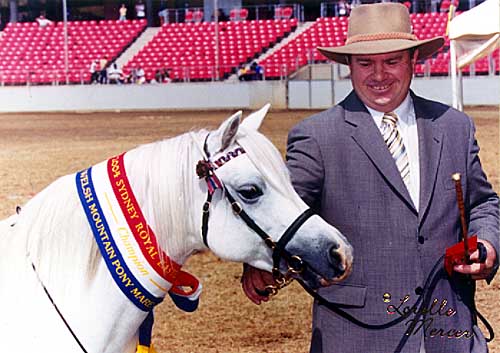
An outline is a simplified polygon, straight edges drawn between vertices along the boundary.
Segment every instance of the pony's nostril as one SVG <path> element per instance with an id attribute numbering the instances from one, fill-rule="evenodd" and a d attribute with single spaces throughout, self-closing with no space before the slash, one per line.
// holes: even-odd
<path id="1" fill-rule="evenodd" d="M 340 243 L 335 243 L 331 246 L 330 251 L 336 250 L 340 248 Z"/>
<path id="2" fill-rule="evenodd" d="M 338 251 L 339 246 L 337 245 L 333 245 L 328 252 L 328 258 L 329 262 L 333 268 L 335 268 L 339 273 L 340 276 L 344 273 L 345 269 L 342 262 L 342 257 L 340 253 Z"/>

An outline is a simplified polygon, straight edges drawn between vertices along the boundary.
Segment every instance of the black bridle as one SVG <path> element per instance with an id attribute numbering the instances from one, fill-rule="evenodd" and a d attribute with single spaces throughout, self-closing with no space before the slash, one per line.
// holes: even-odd
<path id="1" fill-rule="evenodd" d="M 216 189 L 220 188 L 231 205 L 233 212 L 243 220 L 247 226 L 257 234 L 272 251 L 273 266 L 272 271 L 273 277 L 279 287 L 274 290 L 280 289 L 291 281 L 288 275 L 294 275 L 302 273 L 306 268 L 310 266 L 297 255 L 291 255 L 285 248 L 302 225 L 314 214 L 313 210 L 309 208 L 299 215 L 285 231 L 276 243 L 250 216 L 249 216 L 216 175 L 215 170 L 229 160 L 245 152 L 243 148 L 239 147 L 234 151 L 223 157 L 214 163 L 210 162 L 210 155 L 207 149 L 208 134 L 203 147 L 206 157 L 198 162 L 196 169 L 197 174 L 200 179 L 205 179 L 208 186 L 207 197 L 202 209 L 202 238 L 206 247 L 209 248 L 208 241 L 208 226 L 212 197 Z M 288 266 L 288 272 L 284 276 L 279 269 L 282 258 L 285 260 Z"/>

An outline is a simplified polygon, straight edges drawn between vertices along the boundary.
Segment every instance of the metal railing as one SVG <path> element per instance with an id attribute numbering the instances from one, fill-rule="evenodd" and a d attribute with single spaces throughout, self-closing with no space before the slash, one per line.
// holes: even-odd
<path id="1" fill-rule="evenodd" d="M 292 18 L 296 18 L 302 23 L 304 19 L 304 9 L 302 4 L 278 4 L 270 5 L 257 5 L 238 7 L 233 8 L 236 9 L 247 9 L 248 13 L 246 19 L 251 20 L 275 19 Z M 212 13 L 208 16 L 204 13 L 204 9 L 199 7 L 190 7 L 184 8 L 164 9 L 158 12 L 162 24 L 167 23 L 194 22 L 199 22 L 206 21 L 207 17 L 212 22 L 214 19 Z M 231 20 L 230 15 L 231 8 L 226 9 L 222 9 L 223 14 L 219 14 L 219 21 L 227 21 Z"/>
<path id="2" fill-rule="evenodd" d="M 120 83 L 152 83 L 159 81 L 156 72 L 167 70 L 169 74 L 168 82 L 186 82 L 223 81 L 228 79 L 237 80 L 240 67 L 229 65 L 222 65 L 217 68 L 213 66 L 198 66 L 178 65 L 180 66 L 144 67 L 144 80 L 133 76 L 130 68 L 124 70 Z M 63 70 L 4 69 L 0 68 L 0 86 L 25 85 L 58 85 L 91 84 L 91 73 L 84 69 L 73 69 L 67 73 Z M 293 62 L 285 63 L 274 63 L 270 62 L 258 64 L 262 67 L 261 79 L 268 80 L 286 80 L 292 75 L 308 65 L 325 64 L 325 60 L 315 60 L 311 50 L 306 59 L 297 57 Z M 500 66 L 491 53 L 488 58 L 486 68 L 483 60 L 480 70 L 478 67 L 479 63 L 473 64 L 461 72 L 465 76 L 491 76 L 500 74 Z M 450 76 L 450 66 L 438 71 L 432 69 L 433 59 L 431 58 L 417 64 L 415 77 Z M 349 73 L 347 69 L 343 70 L 343 66 L 337 65 L 338 73 L 336 79 L 349 79 Z M 100 79 L 100 75 L 96 73 L 97 83 L 110 84 L 110 79 Z"/>

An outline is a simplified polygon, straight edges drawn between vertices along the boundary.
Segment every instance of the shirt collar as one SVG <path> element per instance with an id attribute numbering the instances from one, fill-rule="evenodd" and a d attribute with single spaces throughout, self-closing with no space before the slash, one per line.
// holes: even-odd
<path id="1" fill-rule="evenodd" d="M 398 120 L 402 120 L 403 123 L 408 124 L 408 120 L 412 111 L 412 100 L 409 92 L 406 97 L 402 102 L 393 112 L 397 114 Z M 369 107 L 365 105 L 368 111 L 375 121 L 378 127 L 381 125 L 382 118 L 385 112 L 380 112 Z"/>

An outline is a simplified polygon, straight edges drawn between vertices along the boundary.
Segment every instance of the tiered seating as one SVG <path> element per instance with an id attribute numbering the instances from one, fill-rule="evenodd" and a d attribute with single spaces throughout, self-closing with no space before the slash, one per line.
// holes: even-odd
<path id="1" fill-rule="evenodd" d="M 215 24 L 211 22 L 204 22 L 200 23 L 179 23 L 165 24 L 154 38 L 129 62 L 124 67 L 124 72 L 128 72 L 133 68 L 143 67 L 148 81 L 153 78 L 156 70 L 165 68 L 170 69 L 170 75 L 173 80 L 209 80 L 216 77 L 215 63 Z M 287 35 L 298 24 L 296 19 L 288 20 L 274 20 L 230 21 L 219 23 L 219 77 L 225 77 L 243 63 L 246 63 Z"/>
<path id="2" fill-rule="evenodd" d="M 265 74 L 267 78 L 286 76 L 295 71 L 300 67 L 305 65 L 309 62 L 326 62 L 326 59 L 315 49 L 319 46 L 331 47 L 343 45 L 346 40 L 348 19 L 347 17 L 342 16 L 340 17 L 332 17 L 318 18 L 313 25 L 275 53 L 259 63 L 265 68 Z M 419 13 L 415 14 L 411 14 L 411 18 L 414 31 L 418 38 L 425 39 L 445 35 L 447 20 L 447 14 L 443 13 Z M 431 59 L 430 68 L 430 73 L 437 75 L 448 75 L 449 57 L 448 51 L 449 45 L 449 41 L 447 40 L 445 47 Z M 416 74 L 423 74 L 425 67 L 423 63 L 417 65 Z"/>
<path id="3" fill-rule="evenodd" d="M 433 12 L 431 13 L 418 13 L 410 15 L 412 23 L 413 30 L 416 36 L 420 39 L 429 39 L 438 36 L 445 36 L 448 17 L 448 13 L 439 13 Z M 449 71 L 449 40 L 446 36 L 445 46 L 437 53 L 430 58 L 428 63 L 419 63 L 415 69 L 415 74 L 418 76 L 424 75 L 426 71 L 426 64 L 431 75 L 448 75 Z"/>
<path id="4" fill-rule="evenodd" d="M 327 60 L 315 49 L 319 46 L 336 46 L 343 45 L 345 41 L 347 30 L 347 17 L 333 17 L 329 18 L 325 17 L 323 18 L 318 18 L 312 26 L 267 58 L 258 63 L 264 68 L 266 78 L 282 77 L 286 76 L 295 71 L 300 67 L 305 65 L 309 62 L 316 61 L 323 61 Z"/>
<path id="5" fill-rule="evenodd" d="M 0 40 L 0 82 L 4 84 L 19 84 L 32 83 L 39 84 L 59 82 L 65 82 L 64 33 L 63 22 L 57 22 L 52 25 L 41 27 L 36 23 L 9 23 L 6 27 Z M 96 21 L 68 22 L 68 53 L 69 83 L 89 82 L 90 78 L 89 68 L 91 61 L 105 57 L 110 61 L 117 57 L 143 30 L 146 26 L 146 20 L 136 20 L 132 21 Z"/>

